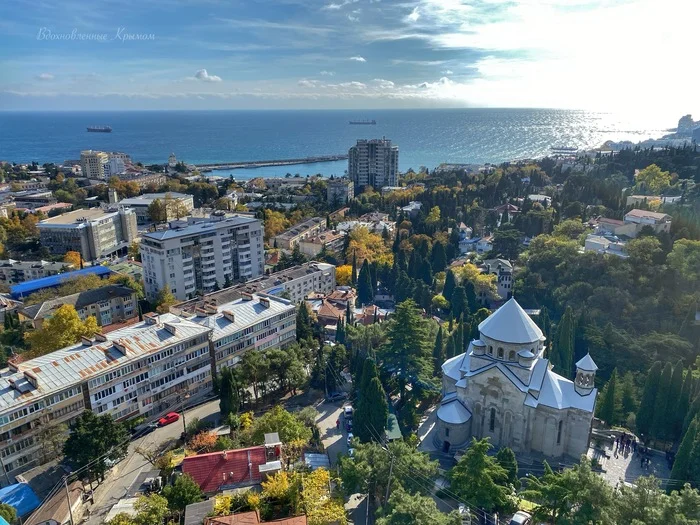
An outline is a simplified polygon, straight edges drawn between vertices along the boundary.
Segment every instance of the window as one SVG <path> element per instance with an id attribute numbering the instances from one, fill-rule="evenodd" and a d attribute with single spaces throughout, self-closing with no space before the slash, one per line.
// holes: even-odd
<path id="1" fill-rule="evenodd" d="M 563 421 L 559 421 L 558 425 L 557 440 L 556 442 L 558 446 L 561 442 L 562 432 L 563 425 Z"/>
<path id="2" fill-rule="evenodd" d="M 488 355 L 493 355 L 493 347 L 489 345 L 488 350 Z"/>
<path id="3" fill-rule="evenodd" d="M 445 428 L 445 437 L 449 437 L 449 428 Z"/>
<path id="4" fill-rule="evenodd" d="M 509 356 L 508 358 L 510 361 L 514 361 L 515 359 L 515 352 L 516 351 L 512 350 L 510 351 L 509 352 Z"/>
<path id="5" fill-rule="evenodd" d="M 495 429 L 496 410 L 495 408 L 491 408 L 490 413 L 489 429 L 492 433 Z"/>
<path id="6" fill-rule="evenodd" d="M 498 359 L 503 359 L 504 357 L 504 351 L 502 347 L 499 347 L 498 350 Z"/>

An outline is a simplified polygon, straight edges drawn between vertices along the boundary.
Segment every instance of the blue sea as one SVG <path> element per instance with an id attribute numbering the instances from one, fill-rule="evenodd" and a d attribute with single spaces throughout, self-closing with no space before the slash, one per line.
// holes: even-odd
<path id="1" fill-rule="evenodd" d="M 672 114 L 662 121 L 639 115 L 628 116 L 582 111 L 536 109 L 421 109 L 417 110 L 193 111 L 56 112 L 0 112 L 0 160 L 15 162 L 62 162 L 68 159 L 78 159 L 81 150 L 89 149 L 126 152 L 135 160 L 146 164 L 166 162 L 171 151 L 180 160 L 193 164 L 282 159 L 346 153 L 358 138 L 378 138 L 385 136 L 400 147 L 399 163 L 401 171 L 422 166 L 433 168 L 442 163 L 496 163 L 508 160 L 545 156 L 552 146 L 598 147 L 608 140 L 630 140 L 635 142 L 663 135 L 677 120 Z M 341 175 L 347 167 L 347 161 L 215 172 L 211 173 L 244 179 L 260 176 L 281 176 L 287 173 Z M 86 126 L 107 125 L 113 127 L 113 133 L 87 133 Z M 375 119 L 377 125 L 349 125 L 348 120 Z"/>

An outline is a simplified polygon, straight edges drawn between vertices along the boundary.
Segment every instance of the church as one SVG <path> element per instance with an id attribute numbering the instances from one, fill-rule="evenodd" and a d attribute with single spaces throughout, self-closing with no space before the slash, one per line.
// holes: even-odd
<path id="1" fill-rule="evenodd" d="M 480 338 L 470 342 L 467 352 L 449 359 L 442 365 L 443 377 L 443 398 L 437 412 L 437 422 L 433 437 L 435 445 L 444 452 L 452 452 L 468 445 L 474 436 L 478 439 L 488 437 L 495 447 L 508 447 L 520 454 L 538 453 L 548 457 L 559 458 L 563 456 L 578 458 L 587 451 L 597 392 L 593 385 L 597 367 L 589 353 L 576 363 L 575 381 L 564 378 L 553 371 L 548 359 L 544 357 L 546 339 L 540 329 L 515 300 L 513 297 L 479 325 Z"/>

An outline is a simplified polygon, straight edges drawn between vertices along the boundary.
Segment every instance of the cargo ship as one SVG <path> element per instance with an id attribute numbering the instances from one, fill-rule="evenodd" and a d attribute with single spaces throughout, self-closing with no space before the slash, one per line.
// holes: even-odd
<path id="1" fill-rule="evenodd" d="M 376 120 L 372 119 L 373 120 L 353 120 L 349 121 L 350 126 L 351 125 L 376 125 Z"/>
<path id="2" fill-rule="evenodd" d="M 108 133 L 112 132 L 112 128 L 109 126 L 89 126 L 91 127 L 87 127 L 87 131 L 90 132 L 99 132 Z"/>

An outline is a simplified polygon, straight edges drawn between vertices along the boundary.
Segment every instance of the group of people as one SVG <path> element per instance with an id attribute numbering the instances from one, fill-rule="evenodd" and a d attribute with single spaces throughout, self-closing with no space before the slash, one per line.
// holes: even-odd
<path id="1" fill-rule="evenodd" d="M 619 436 L 615 439 L 614 454 L 616 459 L 620 453 L 626 455 L 631 452 L 636 454 L 637 446 L 637 442 L 636 437 L 627 434 L 624 432 Z"/>

